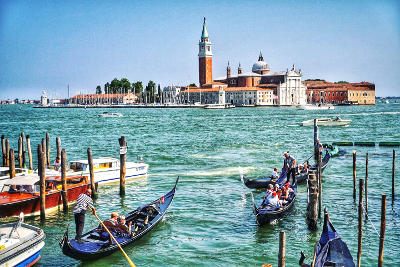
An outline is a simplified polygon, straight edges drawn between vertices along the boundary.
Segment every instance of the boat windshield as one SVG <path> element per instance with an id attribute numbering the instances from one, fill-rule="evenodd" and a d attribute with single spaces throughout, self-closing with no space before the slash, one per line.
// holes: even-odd
<path id="1" fill-rule="evenodd" d="M 32 194 L 40 191 L 40 185 L 34 184 L 36 185 L 4 185 L 1 192 L 14 193 L 32 193 Z"/>
<path id="2" fill-rule="evenodd" d="M 85 171 L 86 169 L 87 164 L 85 164 L 78 162 L 70 162 L 70 169 L 72 169 L 74 171 Z"/>

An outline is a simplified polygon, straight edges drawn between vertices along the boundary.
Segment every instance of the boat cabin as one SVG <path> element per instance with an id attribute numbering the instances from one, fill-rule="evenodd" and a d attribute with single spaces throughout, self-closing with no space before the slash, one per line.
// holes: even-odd
<path id="1" fill-rule="evenodd" d="M 119 160 L 115 158 L 108 157 L 104 157 L 104 158 L 93 159 L 93 166 L 94 170 L 115 168 L 119 168 L 120 166 Z M 71 161 L 70 164 L 69 168 L 74 171 L 77 172 L 89 172 L 88 164 L 88 160 L 81 160 L 79 161 Z"/>
<path id="2" fill-rule="evenodd" d="M 29 175 L 23 176 L 13 178 L 8 181 L 4 183 L 1 193 L 26 193 L 33 194 L 40 193 L 40 180 L 39 176 L 35 175 Z M 46 188 L 46 192 L 54 190 L 62 190 L 62 185 L 61 176 L 56 177 L 50 177 L 46 178 L 45 184 Z M 86 182 L 86 177 L 80 176 L 82 177 L 67 177 L 67 187 L 79 184 Z"/>
<path id="3" fill-rule="evenodd" d="M 9 175 L 9 167 L 0 167 L 0 177 L 8 177 Z M 28 170 L 27 169 L 19 168 L 15 168 L 15 173 L 17 174 L 21 174 L 28 173 Z"/>

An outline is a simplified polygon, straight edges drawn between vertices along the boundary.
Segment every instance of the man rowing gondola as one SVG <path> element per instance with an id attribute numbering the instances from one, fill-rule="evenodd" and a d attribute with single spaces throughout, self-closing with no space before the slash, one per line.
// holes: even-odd
<path id="1" fill-rule="evenodd" d="M 287 174 L 287 181 L 290 182 L 290 178 L 292 175 L 292 180 L 291 184 L 293 184 L 295 182 L 296 168 L 296 161 L 291 155 L 290 157 L 289 151 L 288 151 L 284 153 L 284 158 L 285 156 L 284 162 L 283 169 L 285 169 Z"/>

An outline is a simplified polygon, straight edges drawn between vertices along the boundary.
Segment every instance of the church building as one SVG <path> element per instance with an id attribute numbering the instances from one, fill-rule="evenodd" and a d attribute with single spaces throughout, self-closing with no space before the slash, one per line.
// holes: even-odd
<path id="1" fill-rule="evenodd" d="M 270 66 L 265 62 L 262 53 L 259 54 L 258 61 L 253 64 L 251 72 L 244 72 L 240 63 L 237 70 L 237 74 L 232 74 L 229 62 L 226 71 L 226 76 L 213 79 L 212 68 L 212 44 L 209 37 L 205 17 L 204 19 L 201 37 L 199 44 L 199 80 L 200 88 L 185 88 L 182 92 L 182 99 L 183 103 L 192 103 L 199 102 L 203 104 L 216 103 L 220 102 L 218 97 L 224 90 L 225 103 L 240 106 L 253 105 L 257 106 L 280 105 L 305 105 L 307 100 L 306 88 L 301 81 L 302 75 L 300 70 L 295 69 L 294 64 L 291 70 L 276 72 L 270 72 Z"/>

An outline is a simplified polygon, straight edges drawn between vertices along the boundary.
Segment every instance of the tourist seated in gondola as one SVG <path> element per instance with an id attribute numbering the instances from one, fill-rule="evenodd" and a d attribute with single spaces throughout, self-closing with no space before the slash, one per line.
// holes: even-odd
<path id="1" fill-rule="evenodd" d="M 111 231 L 116 229 L 118 224 L 118 214 L 119 216 L 118 212 L 112 212 L 111 215 L 110 219 L 104 221 L 103 224 Z"/>
<path id="2" fill-rule="evenodd" d="M 119 218 L 119 222 L 116 226 L 116 230 L 121 233 L 124 234 L 130 235 L 131 231 L 131 229 L 132 221 L 129 222 L 127 226 L 125 216 L 120 216 Z"/>
<path id="3" fill-rule="evenodd" d="M 269 201 L 273 196 L 274 191 L 274 187 L 271 183 L 270 185 L 269 183 L 268 188 L 266 192 L 266 197 L 265 195 L 264 200 L 263 202 L 267 205 L 269 202 Z"/>
<path id="4" fill-rule="evenodd" d="M 269 201 L 269 205 L 273 207 L 280 208 L 282 206 L 282 202 L 280 201 L 277 193 L 275 192 L 274 191 L 273 196 Z"/>
<path id="5" fill-rule="evenodd" d="M 279 178 L 278 172 L 277 174 L 278 169 L 275 167 L 270 176 L 271 179 L 275 180 Z"/>

